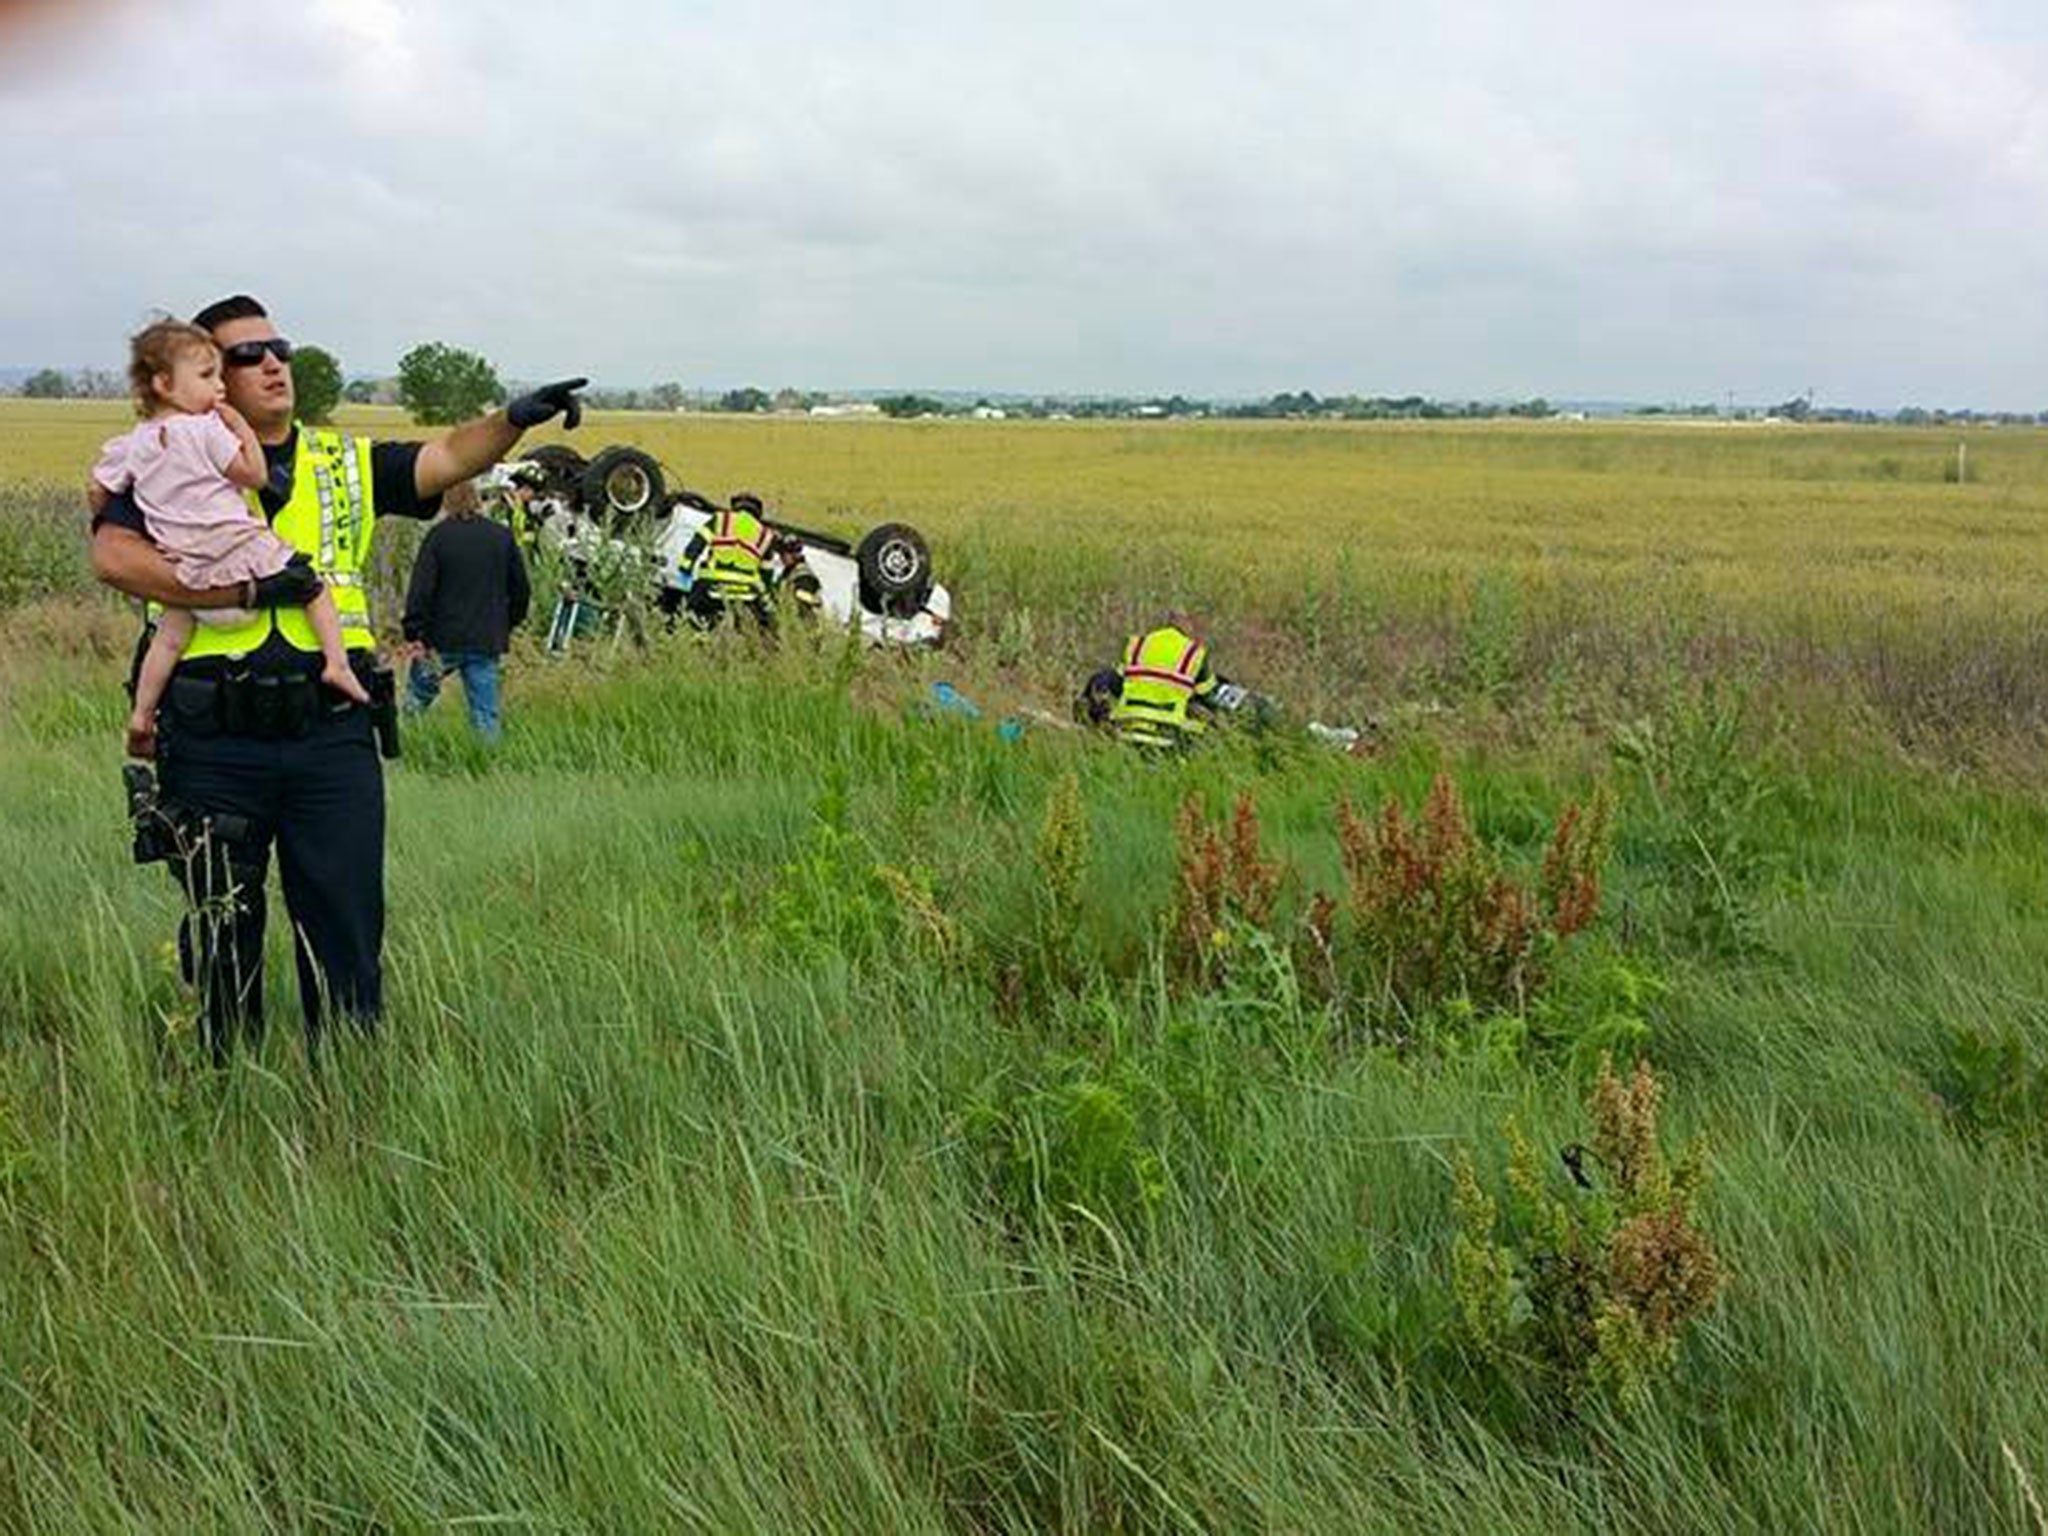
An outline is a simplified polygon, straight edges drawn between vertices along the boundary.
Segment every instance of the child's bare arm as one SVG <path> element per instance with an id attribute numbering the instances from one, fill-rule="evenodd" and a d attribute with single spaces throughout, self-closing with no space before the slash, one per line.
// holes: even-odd
<path id="1" fill-rule="evenodd" d="M 240 446 L 239 453 L 223 472 L 230 482 L 242 489 L 260 489 L 268 483 L 268 468 L 262 447 L 246 420 L 233 406 L 223 403 L 216 408 L 221 420 L 235 434 Z"/>
<path id="2" fill-rule="evenodd" d="M 111 493 L 94 478 L 89 478 L 87 485 L 87 497 L 90 514 L 96 520 L 104 510 L 111 499 Z"/>

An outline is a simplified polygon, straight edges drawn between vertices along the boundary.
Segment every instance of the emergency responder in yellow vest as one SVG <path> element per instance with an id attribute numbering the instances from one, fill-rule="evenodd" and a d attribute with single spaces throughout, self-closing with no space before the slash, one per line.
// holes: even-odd
<path id="1" fill-rule="evenodd" d="M 536 493 L 536 485 L 522 477 L 516 477 L 502 490 L 498 505 L 502 521 L 512 534 L 515 545 L 523 554 L 532 552 L 535 546 L 536 525 L 530 515 L 530 505 Z"/>
<path id="2" fill-rule="evenodd" d="M 698 627 L 710 628 L 728 615 L 748 614 L 766 631 L 773 629 L 773 610 L 769 598 L 781 574 L 777 551 L 777 536 L 764 519 L 761 499 L 748 491 L 733 494 L 728 509 L 711 511 L 708 521 L 686 546 L 679 561 L 692 580 L 684 603 Z"/>
<path id="3" fill-rule="evenodd" d="M 292 931 L 309 1044 L 318 1041 L 323 1001 L 368 1030 L 382 1009 L 384 791 L 372 713 L 318 682 L 319 650 L 302 605 L 322 585 L 332 590 L 357 672 L 388 698 L 389 673 L 376 669 L 367 586 L 374 529 L 378 517 L 432 517 L 444 490 L 501 460 L 526 429 L 560 414 L 572 428 L 580 417 L 579 378 L 550 384 L 428 442 L 374 442 L 297 421 L 288 343 L 255 299 L 241 294 L 210 305 L 193 318 L 221 348 L 228 401 L 248 420 L 268 459 L 270 482 L 250 503 L 304 559 L 276 577 L 219 589 L 186 589 L 153 545 L 131 496 L 114 496 L 94 518 L 92 558 L 99 580 L 150 603 L 253 610 L 240 625 L 199 628 L 172 677 L 157 723 L 159 799 L 178 851 L 169 861 L 189 904 L 179 937 L 187 978 L 200 989 L 204 1031 L 217 1060 L 225 1057 L 236 1033 L 260 1033 L 266 875 L 274 842 Z"/>
<path id="4" fill-rule="evenodd" d="M 1126 741 L 1152 748 L 1175 748 L 1189 744 L 1206 731 L 1218 682 L 1210 666 L 1208 645 L 1172 621 L 1127 641 L 1119 668 L 1092 678 L 1077 707 L 1086 719 L 1112 726 Z"/>

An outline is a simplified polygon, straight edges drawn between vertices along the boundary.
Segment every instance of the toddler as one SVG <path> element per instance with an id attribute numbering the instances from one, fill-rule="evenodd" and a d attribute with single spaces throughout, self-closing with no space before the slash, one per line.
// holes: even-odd
<path id="1" fill-rule="evenodd" d="M 262 446 L 241 414 L 226 403 L 220 352 L 206 330 L 168 319 L 150 325 L 132 339 L 129 375 L 140 425 L 106 443 L 92 474 L 95 505 L 111 494 L 131 491 L 151 539 L 186 587 L 194 589 L 242 584 L 279 573 L 298 553 L 255 515 L 241 492 L 265 485 L 268 471 Z M 127 736 L 130 755 L 154 756 L 155 714 L 174 667 L 199 623 L 228 627 L 248 622 L 248 610 L 167 608 L 140 669 Z M 323 589 L 304 609 L 322 647 L 322 681 L 360 704 L 369 696 L 348 663 L 333 595 Z"/>

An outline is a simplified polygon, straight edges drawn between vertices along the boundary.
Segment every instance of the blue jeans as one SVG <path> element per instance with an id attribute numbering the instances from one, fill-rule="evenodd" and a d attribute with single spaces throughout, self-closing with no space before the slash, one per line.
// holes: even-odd
<path id="1" fill-rule="evenodd" d="M 487 741 L 497 741 L 500 730 L 500 658 L 487 652 L 449 650 L 413 659 L 409 672 L 410 705 L 415 711 L 424 710 L 438 698 L 443 680 L 451 673 L 459 673 L 471 726 Z"/>

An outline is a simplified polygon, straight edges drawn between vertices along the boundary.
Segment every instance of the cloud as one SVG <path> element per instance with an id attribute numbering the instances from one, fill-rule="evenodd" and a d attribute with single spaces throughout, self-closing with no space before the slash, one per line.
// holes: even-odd
<path id="1" fill-rule="evenodd" d="M 396 110 L 433 86 L 430 78 L 422 72 L 415 42 L 415 25 L 410 26 L 395 0 L 313 0 L 309 15 L 320 53 L 338 58 L 340 77 L 372 127 L 378 113 Z"/>
<path id="2" fill-rule="evenodd" d="M 40 150 L 0 164 L 0 193 L 25 233 L 0 250 L 0 362 L 104 361 L 141 308 L 251 286 L 355 367 L 382 368 L 429 336 L 481 348 L 521 375 L 574 367 L 619 380 L 1249 392 L 1291 387 L 1775 399 L 1813 383 L 1827 399 L 2035 405 L 2031 360 L 2048 327 L 2026 295 L 2048 252 L 2041 197 L 2048 189 L 2048 15 L 1992 0 L 1826 0 L 1796 9 L 1746 0 L 1684 12 L 1597 0 L 1426 8 L 1316 3 L 1265 16 L 1211 0 L 981 9 L 908 0 L 775 7 L 592 0 L 571 14 L 528 0 L 311 0 L 296 9 L 189 0 L 178 8 L 115 6 L 31 60 L 0 51 L 0 132 Z"/>

